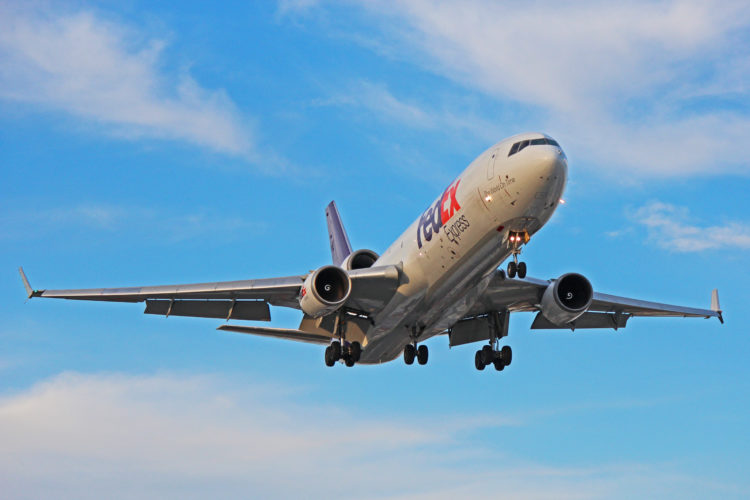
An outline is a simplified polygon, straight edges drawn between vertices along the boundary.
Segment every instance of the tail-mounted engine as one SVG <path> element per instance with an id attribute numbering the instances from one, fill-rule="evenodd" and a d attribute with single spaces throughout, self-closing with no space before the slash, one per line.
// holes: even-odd
<path id="1" fill-rule="evenodd" d="M 547 287 L 543 295 L 541 303 L 541 312 L 549 321 L 557 325 L 564 325 L 573 321 L 586 312 L 590 306 L 593 298 L 593 289 L 588 279 L 578 273 L 569 273 L 561 276 Z"/>
<path id="2" fill-rule="evenodd" d="M 351 289 L 351 281 L 346 271 L 339 267 L 330 265 L 321 267 L 308 275 L 303 284 L 300 295 L 300 307 L 305 314 L 315 318 L 323 316 L 335 311 L 344 305 L 349 296 Z"/>
<path id="3" fill-rule="evenodd" d="M 350 253 L 342 263 L 342 267 L 347 270 L 351 270 L 369 268 L 379 259 L 379 255 L 371 250 L 363 249 Z"/>

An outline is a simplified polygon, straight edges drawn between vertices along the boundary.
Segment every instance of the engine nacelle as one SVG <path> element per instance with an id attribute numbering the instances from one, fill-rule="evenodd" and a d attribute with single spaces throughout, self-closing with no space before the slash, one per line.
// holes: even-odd
<path id="1" fill-rule="evenodd" d="M 371 250 L 365 249 L 352 252 L 342 263 L 342 267 L 347 270 L 352 270 L 366 268 L 370 268 L 378 260 L 379 256 L 378 254 Z"/>
<path id="2" fill-rule="evenodd" d="M 541 303 L 541 313 L 551 322 L 560 326 L 567 324 L 584 314 L 590 306 L 593 298 L 593 289 L 588 279 L 578 273 L 569 273 L 561 276 L 547 287 L 543 295 Z"/>
<path id="3" fill-rule="evenodd" d="M 300 307 L 304 313 L 312 317 L 317 318 L 335 311 L 345 303 L 349 296 L 351 289 L 351 281 L 346 271 L 339 267 L 330 265 L 319 268 L 308 275 L 303 284 L 300 295 Z"/>

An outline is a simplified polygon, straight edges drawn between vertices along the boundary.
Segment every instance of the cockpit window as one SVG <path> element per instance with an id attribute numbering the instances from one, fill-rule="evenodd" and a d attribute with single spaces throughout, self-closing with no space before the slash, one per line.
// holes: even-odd
<path id="1" fill-rule="evenodd" d="M 510 156 L 522 150 L 527 146 L 544 145 L 550 145 L 560 148 L 559 144 L 555 140 L 547 138 L 539 138 L 536 139 L 520 141 L 512 145 L 508 154 Z"/>

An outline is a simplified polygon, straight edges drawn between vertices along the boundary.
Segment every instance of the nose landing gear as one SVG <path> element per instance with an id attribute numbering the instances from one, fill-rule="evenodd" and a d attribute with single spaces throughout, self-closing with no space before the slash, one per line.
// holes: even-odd
<path id="1" fill-rule="evenodd" d="M 509 231 L 509 241 L 511 244 L 511 248 L 513 259 L 507 266 L 507 276 L 514 279 L 517 276 L 522 279 L 526 277 L 527 267 L 525 262 L 518 262 L 518 256 L 521 252 L 521 245 L 526 243 L 529 241 L 530 237 L 527 231 L 518 232 L 514 231 Z"/>

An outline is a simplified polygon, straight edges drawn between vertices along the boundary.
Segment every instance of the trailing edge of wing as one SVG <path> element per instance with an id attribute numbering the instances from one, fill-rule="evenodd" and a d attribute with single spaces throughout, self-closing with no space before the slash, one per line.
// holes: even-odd
<path id="1" fill-rule="evenodd" d="M 318 344 L 326 344 L 330 343 L 332 337 L 314 333 L 306 332 L 299 330 L 275 328 L 258 327 L 239 325 L 222 325 L 217 328 L 219 330 L 236 332 L 246 334 L 265 336 Z"/>

